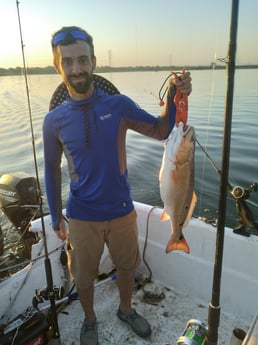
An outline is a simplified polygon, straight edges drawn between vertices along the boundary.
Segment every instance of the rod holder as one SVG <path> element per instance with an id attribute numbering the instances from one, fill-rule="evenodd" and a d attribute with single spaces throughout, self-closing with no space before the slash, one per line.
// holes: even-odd
<path id="1" fill-rule="evenodd" d="M 239 328 L 235 328 L 233 331 L 230 343 L 230 345 L 242 345 L 244 339 L 246 335 L 246 332 L 243 330 Z"/>

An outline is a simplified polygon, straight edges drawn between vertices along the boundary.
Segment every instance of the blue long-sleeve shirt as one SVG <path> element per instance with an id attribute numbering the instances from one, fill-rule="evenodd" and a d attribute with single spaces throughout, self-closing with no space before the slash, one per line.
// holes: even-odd
<path id="1" fill-rule="evenodd" d="M 125 150 L 126 133 L 129 128 L 144 135 L 161 140 L 166 139 L 174 126 L 176 109 L 171 97 L 168 101 L 164 114 L 158 117 L 153 116 L 141 108 L 128 97 L 120 94 L 114 95 L 105 94 L 100 88 L 95 87 L 93 95 L 86 100 L 76 101 L 68 97 L 67 100 L 46 115 L 43 127 L 45 174 L 45 184 L 48 202 L 51 215 L 53 228 L 58 231 L 62 215 L 61 180 L 61 158 L 63 152 L 67 158 L 70 177 L 70 191 L 66 209 L 67 215 L 72 218 L 93 221 L 105 221 L 126 215 L 133 210 L 133 203 L 130 192 L 130 188 L 127 177 L 126 148 Z"/>

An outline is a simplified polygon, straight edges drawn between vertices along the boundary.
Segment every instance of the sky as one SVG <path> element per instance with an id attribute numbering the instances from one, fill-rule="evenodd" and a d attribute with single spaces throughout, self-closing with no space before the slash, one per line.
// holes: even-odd
<path id="1" fill-rule="evenodd" d="M 231 0 L 84 0 L 19 0 L 19 9 L 23 41 L 27 67 L 44 67 L 52 65 L 52 56 L 50 41 L 52 34 L 63 26 L 75 25 L 84 28 L 93 36 L 98 66 L 132 66 L 209 65 L 217 59 L 226 57 L 228 52 L 231 9 Z M 17 7 L 17 0 L 0 0 L 0 68 L 18 67 L 23 65 Z M 258 64 L 258 0 L 239 0 L 238 36 L 236 64 Z"/>

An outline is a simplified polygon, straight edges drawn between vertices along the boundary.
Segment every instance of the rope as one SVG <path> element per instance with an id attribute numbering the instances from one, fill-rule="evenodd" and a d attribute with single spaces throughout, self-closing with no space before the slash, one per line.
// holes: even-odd
<path id="1" fill-rule="evenodd" d="M 153 206 L 149 211 L 147 216 L 146 233 L 144 245 L 143 250 L 143 258 L 142 256 L 143 261 L 149 272 L 149 277 L 145 279 L 141 287 L 141 288 L 144 293 L 142 299 L 143 302 L 149 304 L 153 305 L 157 305 L 159 302 L 165 298 L 165 294 L 163 292 L 159 293 L 155 293 L 148 291 L 147 292 L 144 288 L 147 283 L 151 283 L 152 281 L 152 271 L 150 267 L 145 258 L 149 233 L 149 224 L 150 216 L 153 210 L 161 207 L 155 206 Z"/>

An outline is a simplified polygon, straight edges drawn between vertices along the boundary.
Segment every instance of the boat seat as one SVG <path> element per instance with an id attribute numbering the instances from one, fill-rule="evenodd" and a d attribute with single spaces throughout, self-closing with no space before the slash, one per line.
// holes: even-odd
<path id="1" fill-rule="evenodd" d="M 66 98 L 68 95 L 68 91 L 63 81 L 55 90 L 51 98 L 49 106 L 49 111 L 53 110 L 56 106 L 60 105 Z M 95 74 L 93 74 L 93 83 L 100 88 L 106 93 L 112 95 L 121 93 L 119 91 L 110 81 L 103 77 L 99 75 Z"/>

